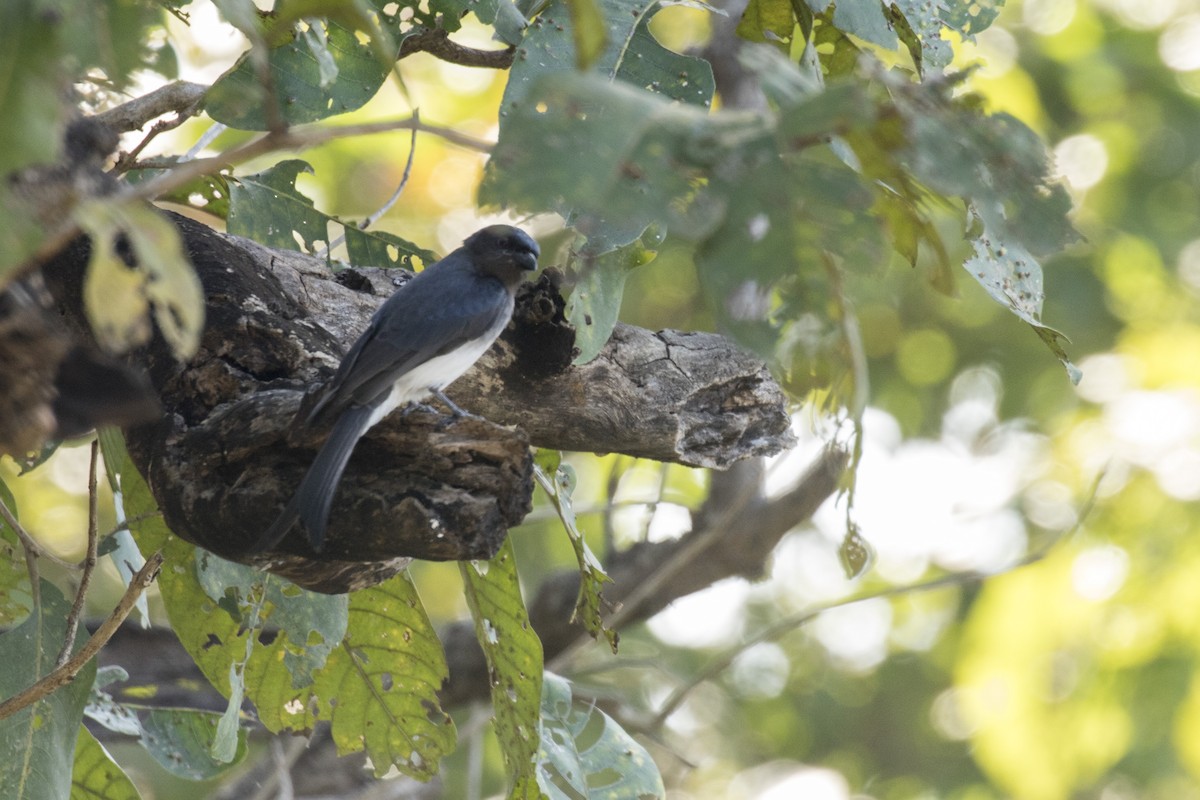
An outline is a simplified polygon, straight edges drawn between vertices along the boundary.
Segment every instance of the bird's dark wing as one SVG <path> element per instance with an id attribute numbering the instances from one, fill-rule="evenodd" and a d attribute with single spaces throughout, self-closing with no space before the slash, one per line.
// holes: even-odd
<path id="1" fill-rule="evenodd" d="M 308 416 L 308 423 L 338 413 L 349 406 L 373 404 L 386 395 L 396 379 L 415 367 L 485 334 L 507 312 L 510 299 L 507 291 L 498 280 L 477 274 L 462 251 L 457 251 L 406 283 L 379 308 L 368 328 L 347 353 L 326 389 L 325 395 Z"/>

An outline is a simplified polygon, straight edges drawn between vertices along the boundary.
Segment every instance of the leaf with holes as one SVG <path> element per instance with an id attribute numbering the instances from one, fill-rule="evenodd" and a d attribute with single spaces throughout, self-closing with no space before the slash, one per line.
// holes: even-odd
<path id="1" fill-rule="evenodd" d="M 351 263 L 358 266 L 372 266 L 400 268 L 414 270 L 418 265 L 427 266 L 437 260 L 437 255 L 431 251 L 393 234 L 381 231 L 361 230 L 352 224 L 345 227 L 346 246 Z"/>
<path id="2" fill-rule="evenodd" d="M 381 59 L 370 39 L 360 40 L 357 32 L 336 22 L 314 19 L 308 24 L 323 28 L 324 38 L 302 35 L 290 36 L 280 45 L 270 49 L 266 57 L 272 84 L 269 92 L 263 87 L 254 53 L 248 52 L 210 88 L 205 97 L 205 111 L 215 120 L 233 128 L 248 130 L 267 130 L 270 119 L 266 110 L 273 104 L 275 114 L 280 121 L 292 125 L 312 122 L 360 108 L 375 95 L 391 70 L 391 63 Z M 314 58 L 314 47 L 321 56 Z"/>
<path id="3" fill-rule="evenodd" d="M 152 332 L 148 312 L 152 311 L 159 330 L 179 359 L 185 360 L 197 351 L 204 324 L 204 290 L 184 252 L 178 229 L 150 204 L 134 200 L 119 203 L 108 199 L 87 201 L 75 209 L 75 220 L 92 239 L 92 253 L 84 283 L 85 312 L 94 333 L 107 348 L 115 352 L 123 352 L 146 342 Z M 116 250 L 117 237 L 124 237 L 132 253 L 133 266 L 127 265 Z"/>
<path id="4" fill-rule="evenodd" d="M 247 237 L 265 246 L 294 251 L 315 251 L 317 244 L 329 242 L 328 223 L 331 217 L 316 210 L 313 201 L 298 189 L 295 182 L 301 173 L 313 173 L 312 167 L 302 160 L 290 159 L 278 163 L 262 172 L 237 178 L 230 186 L 230 206 L 227 225 L 228 233 Z"/>
<path id="5" fill-rule="evenodd" d="M 492 682 L 492 698 L 496 731 L 510 780 L 510 798 L 539 798 L 534 761 L 538 750 L 539 713 L 543 668 L 542 644 L 530 624 L 520 589 L 511 541 L 507 539 L 495 557 L 487 561 L 477 560 L 460 563 L 466 597 L 474 622 L 476 635 L 486 658 Z"/>
<path id="6" fill-rule="evenodd" d="M 349 624 L 344 643 L 330 654 L 312 689 L 320 704 L 313 717 L 331 718 L 332 735 L 341 755 L 366 750 L 377 776 L 384 775 L 392 765 L 409 776 L 426 779 L 436 774 L 441 758 L 454 750 L 456 743 L 456 730 L 449 716 L 442 710 L 437 694 L 449 674 L 442 647 L 407 573 L 402 573 L 381 584 L 355 593 L 350 598 Z"/>

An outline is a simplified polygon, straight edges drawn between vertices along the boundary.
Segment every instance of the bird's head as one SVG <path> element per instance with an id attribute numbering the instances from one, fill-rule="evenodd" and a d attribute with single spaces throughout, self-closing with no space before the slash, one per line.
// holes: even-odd
<path id="1" fill-rule="evenodd" d="M 463 245 L 478 267 L 514 285 L 522 279 L 522 273 L 536 269 L 540 248 L 534 239 L 521 229 L 503 224 L 496 224 L 481 229 L 466 239 Z"/>

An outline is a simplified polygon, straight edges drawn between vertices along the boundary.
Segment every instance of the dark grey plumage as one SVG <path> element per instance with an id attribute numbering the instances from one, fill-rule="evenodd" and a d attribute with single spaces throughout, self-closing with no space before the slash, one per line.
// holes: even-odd
<path id="1" fill-rule="evenodd" d="M 540 251 L 535 241 L 519 228 L 495 224 L 474 233 L 463 245 L 407 282 L 378 309 L 369 326 L 344 357 L 335 376 L 323 387 L 314 404 L 300 408 L 297 425 L 323 426 L 334 420 L 331 433 L 284 511 L 254 545 L 255 553 L 275 547 L 298 519 L 307 531 L 314 550 L 321 551 L 333 496 L 359 437 L 393 410 L 439 392 L 467 370 L 489 348 L 512 316 L 515 291 L 526 273 L 536 268 Z"/>

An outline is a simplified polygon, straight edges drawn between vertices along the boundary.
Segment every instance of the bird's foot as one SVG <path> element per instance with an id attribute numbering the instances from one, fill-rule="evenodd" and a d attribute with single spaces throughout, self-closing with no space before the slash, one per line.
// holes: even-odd
<path id="1" fill-rule="evenodd" d="M 399 413 L 402 418 L 407 416 L 415 411 L 419 411 L 430 414 L 438 414 L 437 410 L 431 406 L 423 403 L 413 401 L 407 404 Z"/>
<path id="2" fill-rule="evenodd" d="M 463 418 L 478 420 L 482 420 L 484 418 L 466 411 L 458 406 L 452 401 L 439 389 L 433 389 L 432 392 L 434 396 L 450 410 L 454 419 Z"/>

